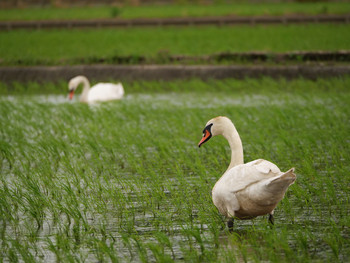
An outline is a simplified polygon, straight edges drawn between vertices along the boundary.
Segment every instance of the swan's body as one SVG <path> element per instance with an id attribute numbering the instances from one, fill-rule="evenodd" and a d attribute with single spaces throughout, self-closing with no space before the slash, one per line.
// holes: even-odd
<path id="1" fill-rule="evenodd" d="M 80 98 L 80 101 L 86 103 L 105 102 L 103 101 L 117 100 L 122 98 L 124 94 L 124 89 L 121 83 L 116 84 L 110 83 L 99 83 L 90 88 L 90 84 L 88 80 L 85 76 L 77 76 L 70 80 L 68 85 L 69 87 L 69 98 L 72 99 L 75 91 L 80 84 L 83 84 L 83 91 Z"/>
<path id="2" fill-rule="evenodd" d="M 295 180 L 294 167 L 286 172 L 281 172 L 279 168 L 274 164 L 266 160 L 260 159 L 244 164 L 243 159 L 243 149 L 241 140 L 236 129 L 231 121 L 225 117 L 216 117 L 208 122 L 203 131 L 204 135 L 198 146 L 209 140 L 212 136 L 223 135 L 229 142 L 231 149 L 231 161 L 229 167 L 213 188 L 212 193 L 213 202 L 221 214 L 229 218 L 250 219 L 262 215 L 270 214 L 269 220 L 273 223 L 273 212 L 279 201 L 282 200 L 287 189 Z M 233 221 L 229 221 L 229 227 L 233 228 Z"/>

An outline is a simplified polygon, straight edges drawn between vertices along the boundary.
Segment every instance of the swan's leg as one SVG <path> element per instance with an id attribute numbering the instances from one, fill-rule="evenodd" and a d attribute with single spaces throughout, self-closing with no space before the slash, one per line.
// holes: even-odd
<path id="1" fill-rule="evenodd" d="M 274 220 L 273 213 L 270 213 L 269 216 L 269 221 L 273 226 L 274 224 Z"/>
<path id="2" fill-rule="evenodd" d="M 234 220 L 233 218 L 230 218 L 227 223 L 227 224 L 229 231 L 229 232 L 233 232 Z"/>

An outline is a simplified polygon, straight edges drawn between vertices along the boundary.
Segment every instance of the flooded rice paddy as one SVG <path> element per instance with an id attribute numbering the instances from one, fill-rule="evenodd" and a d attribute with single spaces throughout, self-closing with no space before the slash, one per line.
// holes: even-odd
<path id="1" fill-rule="evenodd" d="M 216 90 L 200 81 L 201 90 L 183 92 L 176 88 L 166 92 L 132 92 L 125 87 L 127 95 L 122 101 L 93 105 L 81 104 L 77 101 L 67 102 L 67 95 L 22 95 L 14 94 L 0 96 L 1 143 L 0 147 L 0 257 L 2 261 L 49 262 L 66 261 L 105 262 L 167 262 L 171 261 L 248 262 L 348 261 L 350 255 L 349 156 L 350 106 L 349 79 L 313 82 L 262 81 L 254 84 L 259 87 L 251 88 L 251 81 L 241 81 L 239 90 L 230 82 L 223 84 L 228 88 Z M 275 210 L 275 226 L 271 229 L 265 217 L 244 221 L 235 221 L 235 233 L 229 233 L 224 221 L 211 201 L 211 189 L 229 164 L 230 154 L 227 142 L 222 138 L 215 138 L 199 150 L 197 145 L 206 121 L 217 115 L 225 115 L 233 120 L 242 139 L 246 162 L 259 158 L 274 161 L 283 171 L 295 166 L 298 179 Z M 168 83 L 174 87 L 179 83 Z"/>

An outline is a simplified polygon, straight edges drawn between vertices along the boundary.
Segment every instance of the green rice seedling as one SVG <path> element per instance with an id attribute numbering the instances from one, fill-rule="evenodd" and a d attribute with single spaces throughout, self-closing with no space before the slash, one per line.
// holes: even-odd
<path id="1" fill-rule="evenodd" d="M 170 82 L 126 82 L 124 86 L 128 93 L 122 101 L 91 106 L 65 101 L 66 83 L 50 84 L 19 84 L 16 91 L 6 84 L 0 84 L 0 219 L 0 258 L 5 261 L 51 262 L 56 261 L 198 261 L 218 262 L 247 261 L 262 262 L 349 261 L 349 193 L 348 161 L 349 151 L 346 143 L 349 129 L 349 78 L 320 79 L 315 81 L 301 79 L 293 80 L 276 80 L 264 78 L 240 80 L 181 80 Z M 219 137 L 212 145 L 199 151 L 197 146 L 204 123 L 216 115 L 227 115 L 234 121 L 242 139 L 246 162 L 259 158 L 271 160 L 284 169 L 295 166 L 298 178 L 276 210 L 276 225 L 271 229 L 264 218 L 237 222 L 236 232 L 228 233 L 224 221 L 211 201 L 211 189 L 226 168 L 230 158 L 230 152 L 226 141 Z"/>
<path id="2" fill-rule="evenodd" d="M 166 48 L 168 55 L 189 55 L 196 56 L 216 54 L 220 52 L 246 52 L 253 51 L 278 52 L 297 51 L 304 50 L 335 51 L 349 48 L 350 40 L 348 36 L 349 24 L 308 24 L 302 25 L 240 26 L 215 27 L 213 26 L 177 28 L 170 27 L 114 29 L 101 29 L 57 30 L 41 30 L 29 31 L 21 30 L 0 32 L 0 55 L 2 59 L 2 65 L 40 65 L 81 64 L 81 58 L 110 58 L 116 56 L 145 56 L 147 60 L 161 64 L 165 62 L 157 58 L 159 52 Z M 113 60 L 106 59 L 106 63 Z M 40 58 L 45 57 L 45 62 Z"/>

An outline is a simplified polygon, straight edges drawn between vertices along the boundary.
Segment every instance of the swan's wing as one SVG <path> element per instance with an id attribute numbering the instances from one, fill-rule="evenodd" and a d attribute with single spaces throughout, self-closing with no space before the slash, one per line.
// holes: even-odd
<path id="1" fill-rule="evenodd" d="M 242 190 L 246 188 L 251 185 L 270 178 L 275 177 L 281 174 L 280 169 L 274 164 L 268 161 L 261 159 L 259 159 L 254 161 L 244 164 L 236 166 L 226 172 L 220 180 L 224 184 L 229 188 L 231 192 L 237 192 Z"/>
<path id="2" fill-rule="evenodd" d="M 110 83 L 98 83 L 91 88 L 88 95 L 88 100 L 89 102 L 96 101 L 104 101 L 120 99 L 122 98 L 124 94 L 124 90 L 122 84 L 120 83 L 116 84 Z"/>
<path id="3" fill-rule="evenodd" d="M 272 173 L 277 175 L 278 174 L 281 172 L 279 168 L 274 164 L 273 163 L 263 159 L 258 159 L 251 162 L 244 164 L 247 166 L 252 166 L 258 171 L 264 174 L 268 174 Z"/>

